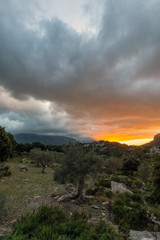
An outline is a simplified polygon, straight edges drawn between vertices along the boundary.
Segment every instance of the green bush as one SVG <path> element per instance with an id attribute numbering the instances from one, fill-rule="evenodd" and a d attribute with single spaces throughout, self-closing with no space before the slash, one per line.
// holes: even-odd
<path id="1" fill-rule="evenodd" d="M 4 195 L 0 193 L 0 223 L 1 223 L 3 219 L 6 215 L 7 214 L 7 210 L 5 206 L 5 199 Z"/>
<path id="2" fill-rule="evenodd" d="M 11 174 L 10 170 L 9 172 L 9 167 L 7 166 L 0 166 L 0 178 L 6 176 L 10 176 Z"/>
<path id="3" fill-rule="evenodd" d="M 105 193 L 106 197 L 111 198 L 113 197 L 113 192 L 110 190 L 106 190 Z"/>
<path id="4" fill-rule="evenodd" d="M 101 178 L 97 181 L 95 185 L 97 186 L 95 187 L 102 187 L 111 188 L 111 180 L 109 180 L 105 178 L 101 177 L 103 178 Z"/>
<path id="5" fill-rule="evenodd" d="M 17 223 L 14 228 L 12 236 L 4 239 L 5 240 L 30 240 L 28 239 L 35 240 L 94 240 L 92 239 L 99 240 L 118 240 L 122 239 L 114 230 L 110 225 L 102 221 L 97 224 L 93 225 L 88 223 L 88 218 L 85 213 L 73 212 L 72 216 L 68 216 L 65 212 L 58 208 L 54 208 L 47 206 L 42 206 L 37 212 L 27 216 L 21 218 Z"/>
<path id="6" fill-rule="evenodd" d="M 127 193 L 123 194 L 120 194 L 116 201 L 115 202 L 113 208 L 113 210 L 115 221 L 118 225 L 124 228 L 124 224 L 128 226 L 129 226 L 129 228 L 138 230 L 142 230 L 146 227 L 148 223 L 147 214 L 146 210 L 144 206 L 144 203 L 140 195 L 136 194 L 132 194 Z"/>

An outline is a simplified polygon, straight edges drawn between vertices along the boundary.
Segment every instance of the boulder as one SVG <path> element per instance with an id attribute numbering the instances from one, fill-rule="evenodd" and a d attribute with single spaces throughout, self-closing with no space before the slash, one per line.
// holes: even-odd
<path id="1" fill-rule="evenodd" d="M 113 181 L 111 181 L 111 189 L 113 193 L 120 192 L 118 193 L 123 193 L 127 192 L 131 194 L 134 194 L 128 189 L 127 189 L 126 185 L 122 183 L 118 183 Z"/>
<path id="2" fill-rule="evenodd" d="M 66 200 L 73 199 L 75 196 L 76 195 L 72 193 L 70 194 L 63 195 L 57 199 L 57 202 L 61 202 Z"/>
<path id="3" fill-rule="evenodd" d="M 157 233 L 152 232 L 152 233 L 145 230 L 146 231 L 142 231 L 130 230 L 130 240 L 160 240 L 160 233 L 157 232 Z"/>
<path id="4" fill-rule="evenodd" d="M 90 206 L 94 209 L 99 209 L 99 207 L 95 205 Z"/>
<path id="5" fill-rule="evenodd" d="M 24 165 L 19 165 L 16 167 L 20 170 L 18 171 L 24 171 L 22 172 L 28 171 L 27 167 L 23 166 Z"/>

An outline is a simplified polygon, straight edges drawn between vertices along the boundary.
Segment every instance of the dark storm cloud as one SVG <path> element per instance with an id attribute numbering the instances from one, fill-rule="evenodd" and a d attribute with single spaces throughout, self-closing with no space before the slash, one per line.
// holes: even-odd
<path id="1" fill-rule="evenodd" d="M 104 12 L 101 21 L 100 27 L 97 31 L 97 35 L 89 36 L 85 33 L 78 33 L 59 19 L 45 20 L 38 21 L 33 18 L 30 21 L 34 27 L 26 27 L 30 16 L 32 17 L 34 7 L 30 5 L 29 10 L 23 17 L 25 10 L 15 5 L 9 8 L 10 2 L 5 0 L 0 8 L 0 85 L 9 91 L 15 98 L 25 100 L 31 96 L 36 99 L 49 101 L 57 106 L 57 113 L 61 108 L 70 116 L 71 124 L 66 124 L 67 126 L 72 124 L 76 119 L 82 118 L 82 125 L 86 126 L 88 121 L 97 129 L 96 121 L 110 121 L 104 126 L 109 126 L 114 123 L 116 118 L 121 118 L 115 125 L 122 129 L 127 117 L 131 124 L 134 122 L 136 126 L 139 121 L 131 121 L 132 118 L 137 119 L 160 119 L 160 113 L 158 110 L 160 98 L 160 83 L 159 79 L 160 75 L 160 33 L 159 29 L 160 15 L 160 5 L 159 1 L 150 1 L 106 0 L 104 3 Z M 95 129 L 86 127 L 87 134 Z M 75 131 L 80 122 L 75 126 Z M 48 126 L 48 131 L 52 130 Z M 44 125 L 39 127 L 43 129 Z"/>

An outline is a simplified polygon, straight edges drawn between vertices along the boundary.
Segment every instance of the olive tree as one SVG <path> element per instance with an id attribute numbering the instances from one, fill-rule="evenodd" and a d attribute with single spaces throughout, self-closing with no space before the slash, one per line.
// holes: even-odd
<path id="1" fill-rule="evenodd" d="M 0 165 L 1 165 L 6 161 L 9 156 L 10 158 L 12 151 L 12 144 L 10 138 L 8 134 L 3 127 L 0 126 Z"/>
<path id="2" fill-rule="evenodd" d="M 76 197 L 83 198 L 83 191 L 85 182 L 87 175 L 95 176 L 100 167 L 101 166 L 100 161 L 93 151 L 92 150 L 88 151 L 80 144 L 76 144 L 78 145 L 74 145 L 70 146 L 68 153 L 64 156 L 63 164 L 56 169 L 54 175 L 54 180 L 64 184 L 64 183 L 68 182 L 72 183 L 77 186 L 77 193 Z"/>
<path id="3" fill-rule="evenodd" d="M 42 168 L 42 173 L 46 172 L 45 171 L 46 166 L 52 161 L 53 161 L 54 157 L 53 152 L 47 150 L 47 151 L 42 150 L 37 148 L 33 149 L 30 152 L 29 158 L 37 165 L 35 166 L 41 166 Z"/>

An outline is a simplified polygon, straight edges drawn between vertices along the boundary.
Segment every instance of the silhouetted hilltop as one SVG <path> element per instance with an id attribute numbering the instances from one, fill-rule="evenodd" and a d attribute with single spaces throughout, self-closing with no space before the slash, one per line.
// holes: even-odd
<path id="1" fill-rule="evenodd" d="M 34 134 L 28 133 L 19 133 L 14 135 L 15 139 L 18 143 L 28 143 L 39 142 L 46 145 L 48 144 L 53 145 L 61 145 L 70 143 L 74 143 L 78 142 L 74 139 L 70 137 L 60 136 L 43 135 Z"/>
<path id="2" fill-rule="evenodd" d="M 154 140 L 150 142 L 143 145 L 144 146 L 151 146 L 149 147 L 156 146 L 160 146 L 160 133 L 158 134 L 156 134 L 153 139 Z"/>

